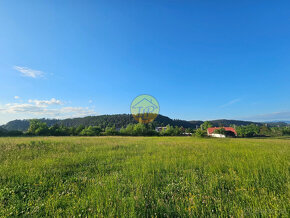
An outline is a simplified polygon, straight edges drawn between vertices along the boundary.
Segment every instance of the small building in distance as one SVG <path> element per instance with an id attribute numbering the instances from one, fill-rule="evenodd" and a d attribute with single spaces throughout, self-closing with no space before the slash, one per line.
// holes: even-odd
<path id="1" fill-rule="evenodd" d="M 184 136 L 192 136 L 192 133 L 189 133 L 185 132 L 181 134 Z"/>
<path id="2" fill-rule="evenodd" d="M 207 129 L 207 135 L 211 137 L 224 138 L 228 136 L 235 137 L 237 136 L 237 134 L 236 130 L 232 127 L 212 127 Z M 227 134 L 222 134 L 214 133 L 216 132 L 214 131 L 219 129 L 224 129 L 226 133 Z"/>
<path id="3" fill-rule="evenodd" d="M 155 130 L 157 132 L 161 132 L 163 129 L 164 131 L 168 128 L 166 127 L 156 127 Z"/>

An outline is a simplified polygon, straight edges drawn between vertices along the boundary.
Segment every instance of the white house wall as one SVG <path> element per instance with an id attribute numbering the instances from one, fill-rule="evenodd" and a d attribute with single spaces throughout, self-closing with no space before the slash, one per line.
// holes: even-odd
<path id="1" fill-rule="evenodd" d="M 218 134 L 212 133 L 214 134 L 209 134 L 209 136 L 214 137 L 221 138 L 225 138 L 226 136 L 222 134 Z"/>

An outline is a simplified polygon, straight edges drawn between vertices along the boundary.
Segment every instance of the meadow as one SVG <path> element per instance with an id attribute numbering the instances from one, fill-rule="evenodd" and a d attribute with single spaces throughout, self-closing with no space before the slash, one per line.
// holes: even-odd
<path id="1" fill-rule="evenodd" d="M 0 138 L 0 217 L 15 216 L 51 216 L 88 217 L 92 216 L 103 217 L 209 217 L 245 217 L 249 216 L 260 217 L 289 217 L 289 169 L 290 139 L 216 139 L 185 137 L 30 137 Z"/>

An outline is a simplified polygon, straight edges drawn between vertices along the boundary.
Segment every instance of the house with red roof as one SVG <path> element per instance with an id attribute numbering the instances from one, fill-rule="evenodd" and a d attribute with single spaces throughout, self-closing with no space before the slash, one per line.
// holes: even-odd
<path id="1" fill-rule="evenodd" d="M 232 127 L 210 127 L 212 128 L 208 128 L 207 131 L 207 135 L 213 137 L 224 138 L 228 135 L 235 136 L 237 136 L 237 134 L 236 130 Z M 221 134 L 214 132 L 219 129 L 223 129 L 225 130 L 227 134 Z"/>

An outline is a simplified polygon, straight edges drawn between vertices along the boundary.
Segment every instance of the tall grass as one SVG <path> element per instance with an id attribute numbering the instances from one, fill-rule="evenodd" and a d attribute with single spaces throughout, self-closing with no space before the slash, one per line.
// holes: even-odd
<path id="1" fill-rule="evenodd" d="M 267 217 L 271 216 L 289 217 L 289 166 L 290 140 L 284 139 L 200 139 L 188 137 L 92 137 L 88 138 L 76 137 L 36 137 L 34 138 L 0 138 L 0 216 L 50 216 L 149 217 L 232 216 L 236 217 L 257 216 Z"/>

